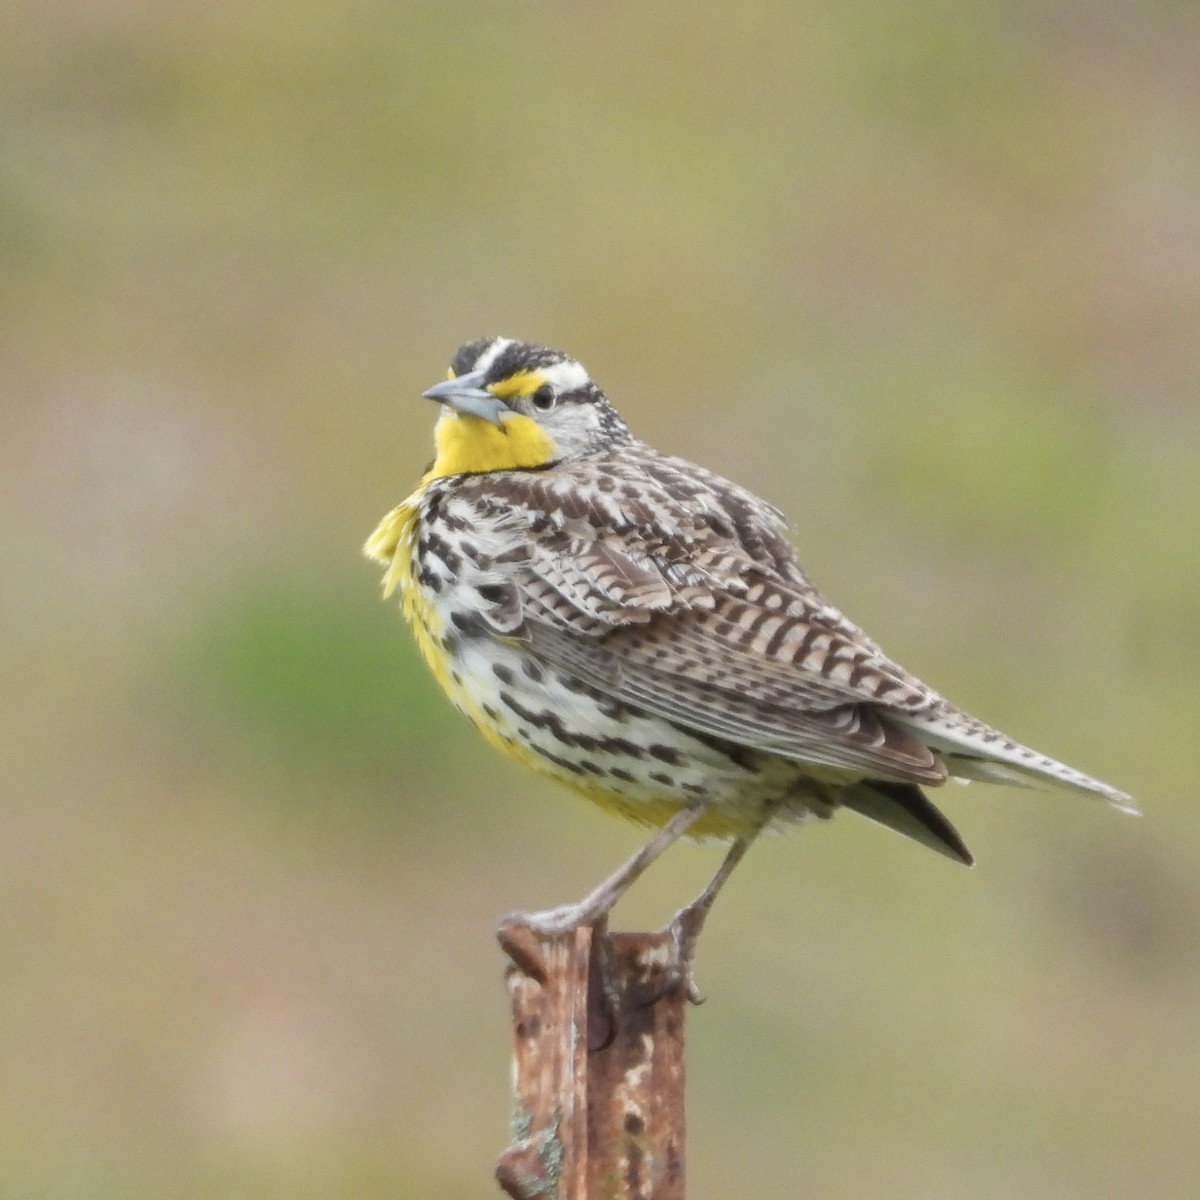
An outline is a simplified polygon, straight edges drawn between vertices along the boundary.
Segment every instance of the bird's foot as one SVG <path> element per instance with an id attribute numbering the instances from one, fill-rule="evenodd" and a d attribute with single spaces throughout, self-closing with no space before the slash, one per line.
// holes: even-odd
<path id="1" fill-rule="evenodd" d="M 496 930 L 501 946 L 519 970 L 544 985 L 549 977 L 542 940 L 558 938 L 584 927 L 590 927 L 591 933 L 588 968 L 589 1002 L 593 1023 L 598 1017 L 609 1030 L 601 1045 L 591 1049 L 601 1049 L 610 1043 L 615 1033 L 621 997 L 617 969 L 608 933 L 608 913 L 597 914 L 584 905 L 576 904 L 533 913 L 515 912 L 502 917 Z"/>
<path id="2" fill-rule="evenodd" d="M 503 916 L 498 923 L 498 930 L 515 927 L 525 927 L 544 937 L 556 937 L 587 925 L 593 925 L 605 918 L 607 913 L 597 912 L 582 902 L 534 912 L 512 912 Z"/>
<path id="3" fill-rule="evenodd" d="M 665 929 L 671 936 L 671 957 L 667 967 L 667 981 L 654 999 L 657 1000 L 676 988 L 681 989 L 686 999 L 693 1005 L 703 1004 L 705 998 L 699 990 L 694 973 L 694 959 L 697 942 L 709 910 L 709 905 L 693 904 L 679 910 Z"/>
<path id="4" fill-rule="evenodd" d="M 542 984 L 546 983 L 547 971 L 543 953 L 543 940 L 558 938 L 585 926 L 603 926 L 606 921 L 606 914 L 595 914 L 580 903 L 534 912 L 511 912 L 502 917 L 497 924 L 496 933 L 501 946 L 519 969 Z"/>

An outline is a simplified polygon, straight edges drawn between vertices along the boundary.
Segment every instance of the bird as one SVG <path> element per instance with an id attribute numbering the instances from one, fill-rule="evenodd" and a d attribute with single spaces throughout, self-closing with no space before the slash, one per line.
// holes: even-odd
<path id="1" fill-rule="evenodd" d="M 681 837 L 729 846 L 712 880 L 669 923 L 674 980 L 698 1003 L 693 967 L 696 944 L 715 897 L 759 834 L 849 809 L 964 865 L 975 861 L 957 830 L 924 793 L 951 780 L 1059 788 L 1100 797 L 1120 809 L 1137 811 L 1128 794 L 1021 744 L 959 708 L 901 666 L 818 592 L 799 564 L 782 513 L 747 489 L 685 459 L 660 452 L 638 439 L 582 365 L 560 350 L 492 335 L 468 342 L 454 353 L 446 379 L 423 393 L 438 405 L 434 459 L 412 494 L 382 519 L 363 551 L 384 568 L 383 595 L 396 594 L 435 681 L 492 746 L 609 810 L 654 829 L 641 849 L 577 903 L 507 918 L 550 936 L 587 924 L 602 928 L 612 907 L 648 866 Z"/>

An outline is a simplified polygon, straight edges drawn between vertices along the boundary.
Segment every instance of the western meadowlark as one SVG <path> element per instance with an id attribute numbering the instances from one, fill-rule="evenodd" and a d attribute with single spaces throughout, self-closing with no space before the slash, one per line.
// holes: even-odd
<path id="1" fill-rule="evenodd" d="M 961 711 L 885 655 L 868 636 L 819 595 L 797 563 L 779 512 L 746 490 L 683 459 L 659 453 L 638 440 L 578 362 L 555 350 L 492 336 L 467 343 L 454 354 L 448 379 L 423 394 L 443 406 L 435 428 L 436 457 L 414 493 L 382 520 L 364 551 L 385 566 L 384 595 L 398 590 L 422 654 L 451 700 L 493 746 L 603 806 L 659 829 L 643 848 L 580 903 L 520 918 L 547 933 L 603 920 L 618 897 L 680 835 L 730 841 L 727 857 L 706 889 L 672 920 L 680 981 L 695 998 L 690 965 L 696 939 L 718 889 L 762 830 L 849 808 L 964 864 L 973 859 L 955 829 L 920 789 L 954 779 L 1019 785 L 1046 784 L 1098 795 L 1120 807 L 1131 807 L 1125 793 L 1022 745 Z"/>

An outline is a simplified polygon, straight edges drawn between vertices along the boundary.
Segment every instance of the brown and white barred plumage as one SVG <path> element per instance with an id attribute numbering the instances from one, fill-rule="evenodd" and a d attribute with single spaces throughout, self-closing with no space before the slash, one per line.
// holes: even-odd
<path id="1" fill-rule="evenodd" d="M 691 834 L 745 839 L 764 827 L 847 806 L 961 861 L 972 861 L 956 832 L 920 790 L 951 778 L 1066 787 L 1127 805 L 1124 793 L 1018 743 L 958 709 L 886 656 L 870 638 L 818 594 L 797 563 L 780 513 L 750 492 L 690 462 L 658 453 L 636 439 L 579 365 L 557 351 L 499 339 L 482 339 L 459 350 L 452 374 L 473 380 L 476 393 L 506 397 L 495 425 L 516 431 L 516 419 L 537 421 L 533 385 L 559 387 L 553 429 L 562 453 L 519 469 L 435 470 L 374 535 L 367 551 L 390 566 L 427 657 L 450 695 L 496 745 L 608 807 L 657 825 L 683 806 L 703 809 Z M 432 390 L 438 400 L 454 391 L 448 383 Z"/>

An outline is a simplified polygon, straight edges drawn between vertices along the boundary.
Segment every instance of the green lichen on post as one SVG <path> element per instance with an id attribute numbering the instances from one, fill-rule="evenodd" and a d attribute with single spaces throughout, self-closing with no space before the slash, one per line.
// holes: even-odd
<path id="1" fill-rule="evenodd" d="M 525 1141 L 533 1135 L 533 1116 L 525 1106 L 519 1103 L 514 1108 L 510 1121 L 510 1137 L 513 1142 Z"/>
<path id="2" fill-rule="evenodd" d="M 556 1109 L 551 1123 L 531 1138 L 535 1146 L 548 1178 L 549 1186 L 545 1194 L 552 1195 L 556 1192 L 562 1174 L 565 1156 L 560 1134 L 561 1126 L 561 1111 Z"/>
<path id="3" fill-rule="evenodd" d="M 537 1132 L 532 1132 L 530 1117 L 519 1107 L 513 1118 L 515 1140 L 508 1150 L 501 1155 L 496 1174 L 501 1187 L 516 1200 L 536 1200 L 559 1197 L 564 1158 L 560 1135 L 560 1117 L 557 1112 L 549 1125 Z"/>

